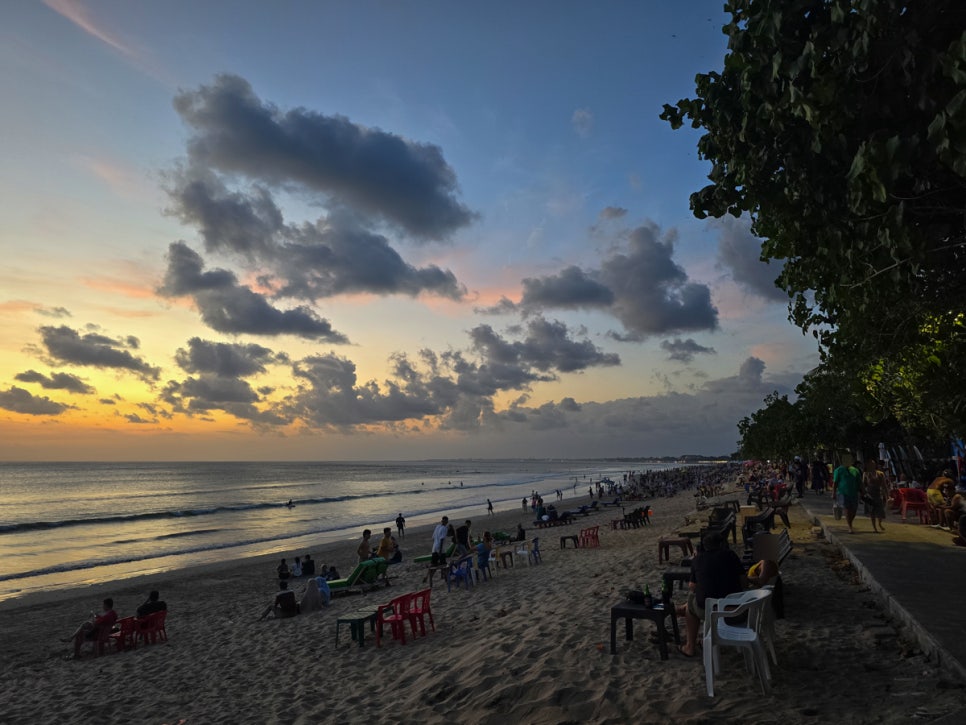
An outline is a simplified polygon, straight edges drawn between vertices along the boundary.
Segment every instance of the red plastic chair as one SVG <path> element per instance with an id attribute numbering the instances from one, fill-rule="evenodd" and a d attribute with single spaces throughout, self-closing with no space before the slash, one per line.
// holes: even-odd
<path id="1" fill-rule="evenodd" d="M 409 608 L 409 617 L 412 630 L 415 637 L 417 621 L 422 635 L 426 636 L 425 617 L 429 617 L 432 630 L 435 632 L 435 625 L 430 603 L 431 589 L 428 588 L 412 594 Z"/>
<path id="2" fill-rule="evenodd" d="M 118 621 L 119 630 L 115 632 L 111 632 L 109 636 L 114 645 L 116 651 L 121 651 L 128 648 L 132 649 L 136 649 L 137 622 L 136 618 L 132 616 L 123 618 Z"/>
<path id="3" fill-rule="evenodd" d="M 412 598 L 412 594 L 404 594 L 379 607 L 376 623 L 376 646 L 381 647 L 381 637 L 384 624 L 389 624 L 391 628 L 391 633 L 394 640 L 398 639 L 404 645 L 406 641 L 405 632 L 405 624 L 410 621 L 410 606 Z"/>
<path id="4" fill-rule="evenodd" d="M 929 504 L 925 492 L 921 490 L 909 488 L 898 489 L 901 498 L 900 513 L 904 522 L 906 518 L 907 511 L 913 511 L 918 512 L 920 523 L 928 523 L 930 514 Z"/>
<path id="5" fill-rule="evenodd" d="M 165 627 L 166 611 L 162 610 L 137 619 L 137 625 L 136 640 L 142 640 L 146 645 L 149 640 L 153 644 L 159 640 L 163 641 L 167 641 L 167 637 Z"/>

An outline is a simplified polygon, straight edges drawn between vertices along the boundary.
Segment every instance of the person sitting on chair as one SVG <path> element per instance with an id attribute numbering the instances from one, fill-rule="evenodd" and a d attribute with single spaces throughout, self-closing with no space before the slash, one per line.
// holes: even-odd
<path id="1" fill-rule="evenodd" d="M 275 618 L 285 618 L 294 616 L 299 613 L 299 606 L 294 591 L 288 590 L 288 582 L 285 580 L 279 580 L 279 590 L 272 604 L 268 606 L 259 619 L 261 620 L 265 619 L 269 613 L 274 613 Z"/>
<path id="2" fill-rule="evenodd" d="M 745 589 L 746 578 L 744 569 L 738 556 L 727 547 L 727 541 L 720 533 L 713 531 L 703 538 L 703 549 L 693 558 L 691 566 L 692 570 L 690 588 L 687 603 L 678 607 L 676 614 L 686 616 L 686 642 L 678 648 L 680 653 L 688 657 L 695 656 L 699 626 L 705 616 L 704 606 L 707 598 L 720 598 Z"/>
<path id="3" fill-rule="evenodd" d="M 751 588 L 759 588 L 770 583 L 773 578 L 780 574 L 778 565 L 775 561 L 768 559 L 762 559 L 749 568 L 747 574 L 747 581 Z"/>
<path id="4" fill-rule="evenodd" d="M 152 590 L 149 594 L 148 599 L 136 609 L 136 617 L 143 617 L 149 614 L 160 611 L 166 611 L 166 602 L 159 600 L 159 592 L 156 590 Z"/>
<path id="5" fill-rule="evenodd" d="M 526 532 L 522 524 L 518 523 L 518 526 L 516 534 L 515 541 L 526 541 Z"/>
<path id="6" fill-rule="evenodd" d="M 277 568 L 277 574 L 279 579 L 288 579 L 290 576 L 290 571 L 285 559 L 282 558 L 280 563 Z"/>
<path id="7" fill-rule="evenodd" d="M 388 563 L 392 557 L 394 548 L 394 542 L 391 535 L 391 528 L 386 526 L 383 530 L 383 536 L 379 544 L 376 554 L 376 556 L 385 559 Z"/>
<path id="8" fill-rule="evenodd" d="M 74 659 L 79 658 L 82 644 L 86 641 L 97 641 L 105 637 L 111 631 L 117 620 L 117 615 L 113 608 L 113 601 L 110 597 L 103 600 L 103 613 L 99 615 L 92 611 L 90 620 L 84 622 L 71 636 L 63 641 L 68 642 L 73 640 L 74 648 Z"/>

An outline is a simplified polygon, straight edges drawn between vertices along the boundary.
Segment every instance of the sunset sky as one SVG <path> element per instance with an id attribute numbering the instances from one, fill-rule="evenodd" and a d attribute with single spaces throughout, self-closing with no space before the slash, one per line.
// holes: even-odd
<path id="1" fill-rule="evenodd" d="M 468 457 L 584 457 L 731 453 L 737 445 L 736 423 L 773 391 L 789 392 L 818 360 L 814 341 L 788 323 L 785 296 L 771 284 L 779 268 L 761 263 L 746 219 L 698 221 L 689 212 L 688 195 L 705 184 L 710 164 L 696 157 L 697 130 L 672 131 L 659 117 L 662 105 L 693 94 L 695 74 L 720 68 L 726 48 L 722 2 L 278 2 L 39 0 L 0 7 L 1 168 L 0 172 L 0 460 L 397 459 Z"/>

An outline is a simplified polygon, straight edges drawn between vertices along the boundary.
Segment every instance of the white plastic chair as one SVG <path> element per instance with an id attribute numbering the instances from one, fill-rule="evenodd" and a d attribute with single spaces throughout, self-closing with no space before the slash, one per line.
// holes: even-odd
<path id="1" fill-rule="evenodd" d="M 714 675 L 720 673 L 719 646 L 730 646 L 744 650 L 746 664 L 753 673 L 757 671 L 763 692 L 767 693 L 769 689 L 770 672 L 760 633 L 765 608 L 769 603 L 771 591 L 759 589 L 731 595 L 720 599 L 706 598 L 704 624 L 703 655 L 708 697 L 714 697 Z M 743 615 L 748 615 L 745 625 L 734 625 L 725 623 L 725 619 Z"/>
<path id="2" fill-rule="evenodd" d="M 775 615 L 773 603 L 769 598 L 763 606 L 762 613 L 762 619 L 759 634 L 764 645 L 767 649 L 771 657 L 772 662 L 776 665 L 778 664 L 774 644 L 776 638 L 775 631 Z M 774 596 L 775 583 L 769 583 L 761 587 L 761 589 L 768 591 Z M 780 574 L 772 578 L 771 582 L 777 580 L 780 576 Z"/>

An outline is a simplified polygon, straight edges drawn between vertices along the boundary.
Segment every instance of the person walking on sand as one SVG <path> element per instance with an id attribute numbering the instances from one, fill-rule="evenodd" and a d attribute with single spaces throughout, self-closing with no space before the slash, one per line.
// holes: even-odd
<path id="1" fill-rule="evenodd" d="M 487 499 L 487 509 L 488 515 L 494 515 L 494 512 L 493 505 L 490 499 Z"/>
<path id="2" fill-rule="evenodd" d="M 522 509 L 525 514 L 528 510 L 528 506 L 526 497 L 525 496 L 522 500 Z"/>
<path id="3" fill-rule="evenodd" d="M 405 519 L 400 511 L 396 518 L 395 522 L 399 536 L 404 538 L 405 524 Z"/>

